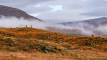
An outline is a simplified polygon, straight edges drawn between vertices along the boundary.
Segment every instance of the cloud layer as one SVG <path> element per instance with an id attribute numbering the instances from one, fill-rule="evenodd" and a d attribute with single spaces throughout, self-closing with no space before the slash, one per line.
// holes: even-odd
<path id="1" fill-rule="evenodd" d="M 107 0 L 0 0 L 0 4 L 10 6 L 19 8 L 25 11 L 30 14 L 38 17 L 44 20 L 46 20 L 52 22 L 61 22 L 68 21 L 81 20 L 91 18 L 105 16 L 107 16 L 106 10 L 107 12 L 107 6 L 106 8 L 107 4 Z"/>

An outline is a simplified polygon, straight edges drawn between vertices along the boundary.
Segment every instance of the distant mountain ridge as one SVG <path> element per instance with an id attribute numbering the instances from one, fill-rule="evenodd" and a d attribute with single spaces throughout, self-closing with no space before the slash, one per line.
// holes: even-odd
<path id="1" fill-rule="evenodd" d="M 2 5 L 0 5 L 0 18 L 1 16 L 8 17 L 12 17 L 21 18 L 28 19 L 32 19 L 40 21 L 43 21 L 39 19 L 30 15 L 23 11 L 17 8 L 10 7 Z"/>
<path id="2" fill-rule="evenodd" d="M 90 19 L 82 21 L 70 22 L 66 22 L 60 24 L 71 26 L 69 25 L 72 25 L 82 23 L 89 24 L 93 26 L 96 26 L 103 25 L 107 24 L 107 17 L 102 17 L 98 18 Z"/>
<path id="3" fill-rule="evenodd" d="M 71 22 L 67 22 L 59 23 L 61 25 L 65 27 L 58 26 L 60 27 L 56 26 L 57 27 L 52 26 L 48 27 L 48 29 L 53 31 L 65 33 L 73 35 L 77 34 L 75 35 L 92 35 L 93 34 L 97 36 L 107 36 L 107 17 L 101 17 L 99 18 L 91 19 L 80 21 Z"/>

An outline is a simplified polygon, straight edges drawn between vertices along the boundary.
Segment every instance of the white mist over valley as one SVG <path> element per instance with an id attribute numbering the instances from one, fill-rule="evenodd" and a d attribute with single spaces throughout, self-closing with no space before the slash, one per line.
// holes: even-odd
<path id="1" fill-rule="evenodd" d="M 47 22 L 42 22 L 35 20 L 29 20 L 21 18 L 17 19 L 19 18 L 11 17 L 4 17 L 0 18 L 0 27 L 7 28 L 11 28 L 22 27 L 26 27 L 26 26 L 35 28 L 48 30 L 51 31 L 59 32 L 69 34 L 75 34 L 86 35 L 90 35 L 94 34 L 95 35 L 106 36 L 107 34 L 107 24 L 103 25 L 100 25 L 96 27 L 90 24 L 81 22 L 82 23 L 73 24 L 69 25 L 57 24 L 50 23 L 46 21 Z"/>

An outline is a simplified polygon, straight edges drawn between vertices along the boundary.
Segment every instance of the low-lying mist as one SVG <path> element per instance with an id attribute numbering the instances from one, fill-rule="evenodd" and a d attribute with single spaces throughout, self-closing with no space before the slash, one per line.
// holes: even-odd
<path id="1" fill-rule="evenodd" d="M 38 28 L 45 29 L 45 25 L 46 26 L 49 24 L 45 22 L 46 23 L 42 22 L 41 22 L 37 20 L 29 20 L 21 18 L 17 19 L 19 18 L 11 17 L 3 17 L 1 18 L 0 19 L 0 27 L 10 28 L 21 27 L 25 27 L 27 24 L 28 27 L 32 26 L 34 28 Z"/>
<path id="2" fill-rule="evenodd" d="M 60 32 L 70 34 L 75 34 L 80 35 L 78 34 L 83 35 L 92 35 L 92 34 L 97 35 L 100 36 L 98 35 L 103 36 L 107 36 L 107 24 L 105 25 L 101 25 L 97 26 L 97 27 L 87 23 L 83 23 L 73 24 L 69 26 L 68 26 L 61 24 L 52 24 L 48 22 L 43 22 L 36 20 L 29 20 L 21 18 L 20 19 L 13 17 L 2 17 L 0 20 L 0 27 L 9 28 L 21 27 L 25 27 L 27 25 L 29 27 L 33 26 L 31 27 L 35 28 L 44 29 L 51 31 Z"/>
<path id="3" fill-rule="evenodd" d="M 65 33 L 70 34 L 82 35 L 86 35 L 91 36 L 89 35 L 103 36 L 107 36 L 107 24 L 103 25 L 98 24 L 100 25 L 99 26 L 95 26 L 87 23 L 76 23 L 78 24 L 67 25 L 63 25 L 62 27 L 62 24 L 54 26 L 50 26 L 46 27 L 50 30 L 54 30 L 53 31 Z"/>

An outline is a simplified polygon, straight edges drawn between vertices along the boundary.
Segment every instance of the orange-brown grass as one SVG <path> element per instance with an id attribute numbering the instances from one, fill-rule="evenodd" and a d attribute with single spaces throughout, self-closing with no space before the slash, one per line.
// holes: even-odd
<path id="1" fill-rule="evenodd" d="M 107 58 L 107 38 L 105 37 L 97 37 L 93 35 L 91 36 L 73 36 L 72 34 L 72 36 L 59 33 L 53 32 L 51 32 L 44 30 L 32 28 L 28 28 L 22 27 L 24 28 L 0 28 L 0 55 L 1 57 L 2 55 L 3 52 L 1 51 L 5 51 L 9 54 L 12 53 L 12 54 L 17 56 L 12 56 L 10 55 L 5 57 L 9 60 L 9 59 L 12 60 L 12 59 L 15 60 L 15 59 L 17 60 L 21 60 L 17 55 L 17 54 L 21 54 L 22 58 L 24 55 L 23 53 L 25 53 L 25 58 L 21 59 L 24 60 L 24 59 L 27 60 L 85 60 L 92 59 L 94 60 L 103 59 L 103 60 Z M 33 57 L 32 54 L 35 54 L 37 57 L 37 59 Z M 3 55 L 4 57 L 6 56 L 4 55 Z M 1 58 L 0 56 L 0 60 Z M 6 60 L 5 58 L 4 60 Z M 30 58 L 27 58 L 28 57 Z"/>

